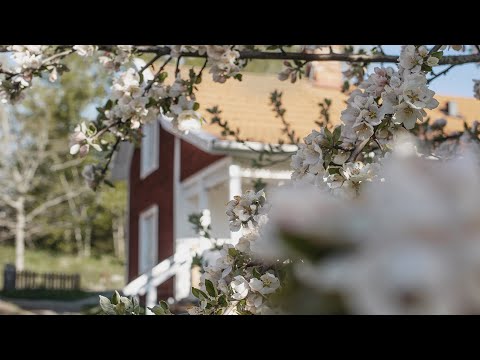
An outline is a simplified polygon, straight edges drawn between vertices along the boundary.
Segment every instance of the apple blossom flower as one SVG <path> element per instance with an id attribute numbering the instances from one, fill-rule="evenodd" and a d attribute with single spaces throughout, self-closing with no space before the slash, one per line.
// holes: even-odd
<path id="1" fill-rule="evenodd" d="M 249 283 L 251 291 L 257 292 L 263 295 L 265 295 L 273 293 L 280 287 L 280 283 L 279 279 L 272 274 L 267 272 L 267 273 L 261 276 L 260 279 L 252 278 Z"/>
<path id="2" fill-rule="evenodd" d="M 233 291 L 232 297 L 236 300 L 241 300 L 247 297 L 247 296 L 249 292 L 249 284 L 246 279 L 242 276 L 237 274 L 231 284 L 231 287 Z"/>
<path id="3" fill-rule="evenodd" d="M 94 45 L 74 45 L 73 48 L 79 56 L 85 57 L 88 56 L 92 56 L 98 48 L 98 46 Z"/>

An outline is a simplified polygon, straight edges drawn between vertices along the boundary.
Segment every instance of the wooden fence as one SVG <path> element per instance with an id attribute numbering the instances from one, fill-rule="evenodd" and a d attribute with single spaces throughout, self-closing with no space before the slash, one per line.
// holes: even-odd
<path id="1" fill-rule="evenodd" d="M 64 290 L 75 290 L 80 289 L 80 274 L 46 273 L 38 273 L 30 271 L 16 271 L 15 266 L 9 264 L 5 266 L 4 273 L 4 284 L 3 291 L 25 289 L 41 289 Z"/>

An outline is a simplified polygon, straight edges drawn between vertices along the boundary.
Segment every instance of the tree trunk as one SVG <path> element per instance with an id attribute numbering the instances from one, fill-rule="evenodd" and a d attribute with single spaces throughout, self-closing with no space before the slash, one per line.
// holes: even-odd
<path id="1" fill-rule="evenodd" d="M 25 232 L 26 222 L 24 204 L 25 200 L 22 196 L 18 200 L 18 205 L 16 209 L 17 213 L 16 212 L 17 217 L 16 226 L 15 236 L 16 258 L 15 262 L 17 271 L 21 271 L 24 270 L 25 241 Z"/>
<path id="2" fill-rule="evenodd" d="M 89 225 L 87 225 L 85 231 L 84 250 L 84 256 L 86 257 L 90 257 L 91 253 L 91 245 L 92 231 L 92 227 L 89 223 Z"/>
<path id="3" fill-rule="evenodd" d="M 115 216 L 112 220 L 112 233 L 113 241 L 114 253 L 116 257 L 123 260 L 125 256 L 125 239 L 124 228 L 123 217 L 117 217 Z"/>
<path id="4" fill-rule="evenodd" d="M 115 257 L 118 257 L 119 250 L 118 241 L 119 243 L 118 236 L 118 221 L 116 217 L 113 217 L 112 222 L 112 231 L 113 245 L 114 253 Z"/>
<path id="5" fill-rule="evenodd" d="M 83 255 L 83 240 L 81 228 L 79 225 L 75 224 L 74 227 L 74 234 L 76 242 L 77 256 L 80 257 Z"/>
<path id="6" fill-rule="evenodd" d="M 118 221 L 117 233 L 118 233 L 117 237 L 118 241 L 118 257 L 123 260 L 125 259 L 125 238 L 124 223 L 124 219 L 122 216 Z"/>

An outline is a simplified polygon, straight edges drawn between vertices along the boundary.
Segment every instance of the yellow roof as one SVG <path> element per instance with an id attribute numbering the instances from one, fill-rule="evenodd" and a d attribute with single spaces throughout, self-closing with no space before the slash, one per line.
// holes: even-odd
<path id="1" fill-rule="evenodd" d="M 227 120 L 233 129 L 240 128 L 240 137 L 252 141 L 275 143 L 280 139 L 287 140 L 281 131 L 282 127 L 281 120 L 275 117 L 270 101 L 270 93 L 275 90 L 282 92 L 283 105 L 286 109 L 285 117 L 301 139 L 310 133 L 312 129 L 318 128 L 314 121 L 319 119 L 320 110 L 318 103 L 325 98 L 332 99 L 332 104 L 330 114 L 331 121 L 335 124 L 340 123 L 340 113 L 345 109 L 347 96 L 341 93 L 340 89 L 315 86 L 310 80 L 304 78 L 293 84 L 288 81 L 281 81 L 277 79 L 276 74 L 243 73 L 243 82 L 231 78 L 223 84 L 214 83 L 206 68 L 202 83 L 198 85 L 197 100 L 200 104 L 200 111 L 209 123 L 212 116 L 205 110 L 216 105 L 222 112 L 221 117 L 223 121 Z M 441 103 L 437 109 L 427 111 L 432 121 L 442 117 L 447 120 L 447 131 L 463 130 L 463 120 L 470 124 L 475 120 L 480 120 L 480 101 L 473 98 L 457 97 L 436 95 L 435 98 Z M 440 109 L 445 109 L 447 101 L 456 101 L 458 117 L 450 117 Z M 217 125 L 204 125 L 204 130 L 220 138 L 226 138 L 221 135 L 221 128 Z"/>

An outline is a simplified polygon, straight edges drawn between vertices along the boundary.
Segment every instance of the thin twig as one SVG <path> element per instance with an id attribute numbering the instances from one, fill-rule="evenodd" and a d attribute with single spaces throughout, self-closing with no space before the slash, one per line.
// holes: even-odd
<path id="1" fill-rule="evenodd" d="M 434 76 L 427 80 L 427 84 L 428 84 L 435 79 L 442 75 L 446 75 L 450 69 L 458 65 L 453 64 L 455 65 L 451 65 L 447 68 L 439 73 L 434 75 Z"/>
<path id="2" fill-rule="evenodd" d="M 177 77 L 177 73 L 178 74 L 180 70 L 179 65 L 180 67 L 180 61 L 182 57 L 182 55 L 180 55 L 177 60 L 176 64 L 175 73 L 175 77 Z"/>
<path id="3" fill-rule="evenodd" d="M 163 70 L 166 66 L 172 59 L 172 56 L 169 56 L 168 58 L 160 68 L 157 72 L 152 80 L 150 80 L 150 81 L 145 88 L 144 93 L 145 94 L 149 91 L 153 84 L 160 75 Z"/>
<path id="4" fill-rule="evenodd" d="M 107 161 L 104 167 L 101 172 L 102 177 L 103 176 L 105 175 L 107 171 L 114 154 L 118 146 L 121 141 L 121 137 L 117 137 L 116 141 L 113 146 L 112 148 L 107 156 Z"/>
<path id="5" fill-rule="evenodd" d="M 139 73 L 142 73 L 158 59 L 163 55 L 158 54 L 154 56 L 150 61 L 146 63 L 146 65 L 142 67 L 139 71 Z"/>

